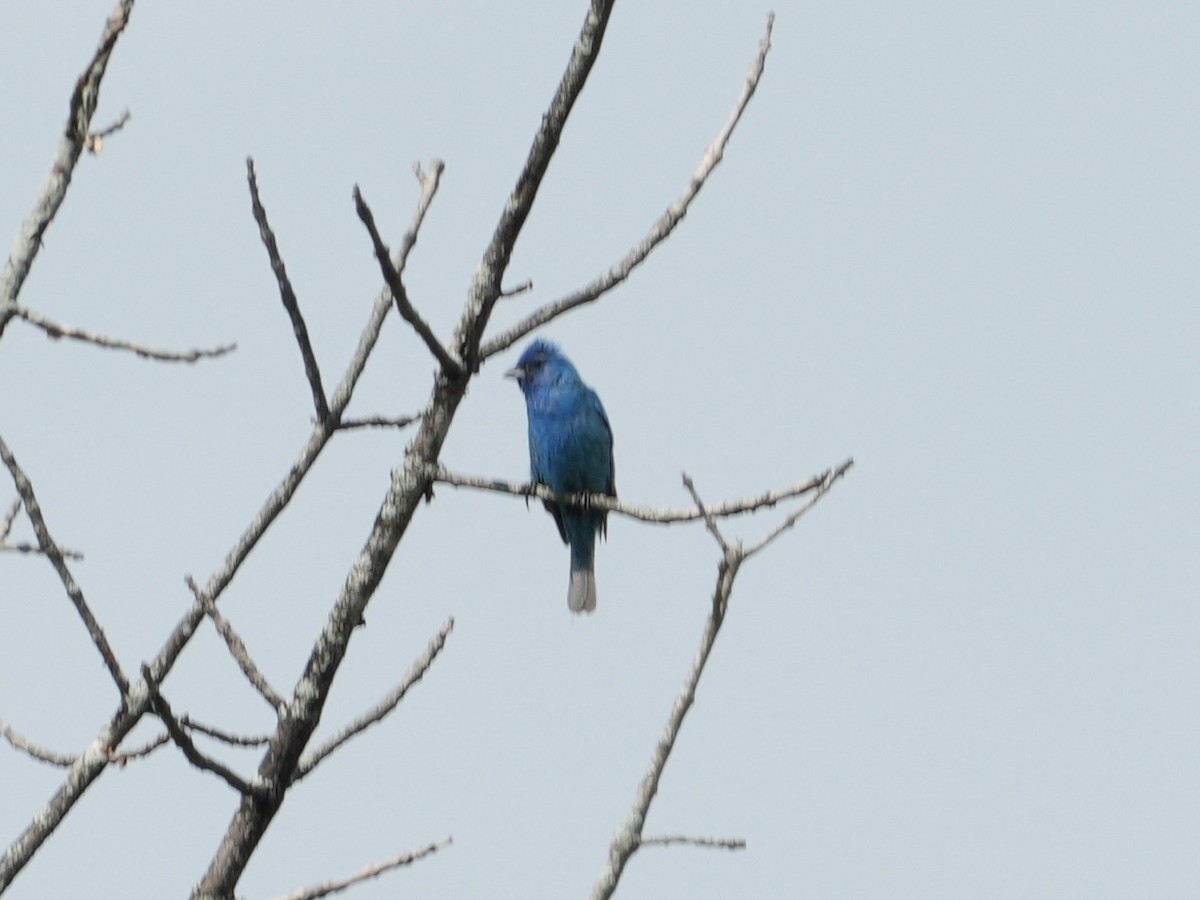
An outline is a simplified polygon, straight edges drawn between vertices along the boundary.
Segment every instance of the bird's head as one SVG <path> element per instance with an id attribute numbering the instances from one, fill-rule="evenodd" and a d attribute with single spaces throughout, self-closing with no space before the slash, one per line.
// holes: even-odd
<path id="1" fill-rule="evenodd" d="M 505 376 L 516 380 L 518 385 L 526 395 L 543 387 L 547 387 L 557 381 L 565 375 L 578 377 L 572 365 L 554 343 L 539 338 L 533 341 L 522 353 L 515 367 L 506 372 Z"/>

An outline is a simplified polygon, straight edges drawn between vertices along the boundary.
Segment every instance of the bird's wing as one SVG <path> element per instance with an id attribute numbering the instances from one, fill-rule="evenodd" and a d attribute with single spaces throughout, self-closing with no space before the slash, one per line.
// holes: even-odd
<path id="1" fill-rule="evenodd" d="M 539 484 L 551 487 L 546 476 L 546 461 L 544 457 L 546 450 L 542 442 L 538 440 L 531 422 L 530 439 L 531 480 L 535 484 Z M 552 515 L 563 543 L 568 543 L 568 537 L 559 507 L 554 501 L 543 500 L 544 509 Z"/>
<path id="2" fill-rule="evenodd" d="M 602 427 L 603 442 L 607 445 L 608 464 L 604 488 L 602 492 L 611 496 L 616 497 L 615 478 L 615 464 L 613 452 L 613 436 L 612 429 L 602 404 L 597 394 L 588 387 L 586 394 L 587 398 L 586 408 L 589 416 Z"/>
<path id="3" fill-rule="evenodd" d="M 613 436 L 611 426 L 599 397 L 592 389 L 586 387 L 584 397 L 584 430 L 589 436 L 599 457 L 607 456 L 607 465 L 598 481 L 592 489 L 616 498 L 615 475 L 615 464 L 613 452 Z M 600 529 L 602 534 L 606 534 L 607 512 L 600 513 Z"/>

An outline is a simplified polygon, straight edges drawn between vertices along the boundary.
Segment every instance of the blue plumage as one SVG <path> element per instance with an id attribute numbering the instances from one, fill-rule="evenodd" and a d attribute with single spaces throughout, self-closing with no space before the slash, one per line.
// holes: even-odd
<path id="1" fill-rule="evenodd" d="M 598 395 L 582 381 L 575 368 L 553 343 L 537 338 L 523 352 L 515 368 L 505 374 L 516 379 L 526 400 L 532 482 L 544 484 L 559 493 L 591 492 L 615 496 L 612 430 Z M 606 531 L 606 512 L 561 507 L 550 500 L 544 506 L 553 516 L 561 537 L 571 548 L 571 570 L 567 603 L 573 612 L 594 611 L 596 604 L 594 552 L 596 533 Z"/>

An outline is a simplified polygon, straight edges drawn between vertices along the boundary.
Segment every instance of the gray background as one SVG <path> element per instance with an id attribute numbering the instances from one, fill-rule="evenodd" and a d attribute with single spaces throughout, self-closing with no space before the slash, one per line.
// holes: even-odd
<path id="1" fill-rule="evenodd" d="M 548 328 L 603 397 L 616 433 L 618 489 L 631 502 L 682 505 L 681 469 L 714 501 L 796 481 L 854 454 L 855 470 L 792 534 L 747 568 L 646 831 L 744 836 L 747 852 L 647 848 L 631 862 L 622 897 L 1193 897 L 1200 894 L 1197 402 L 1200 16 L 1195 5 L 1159 3 L 781 3 L 767 75 L 724 161 L 677 234 L 617 294 Z M 262 190 L 328 382 L 341 375 L 380 280 L 349 192 L 359 182 L 394 245 L 416 201 L 411 163 L 442 156 L 448 169 L 406 276 L 413 300 L 443 337 L 457 320 L 469 281 L 577 34 L 584 3 L 140 3 L 105 78 L 98 125 L 130 107 L 134 120 L 95 158 L 85 158 L 21 300 L 62 322 L 167 347 L 240 343 L 232 358 L 173 368 L 46 338 L 16 321 L 0 346 L 0 429 L 31 476 L 57 540 L 88 555 L 74 570 L 128 670 L 153 655 L 190 601 L 182 577 L 209 575 L 299 449 L 312 409 L 298 354 L 249 210 L 243 158 L 255 155 Z M 393 717 L 342 752 L 291 795 L 239 886 L 245 897 L 266 897 L 453 834 L 451 849 L 355 891 L 354 897 L 569 897 L 590 891 L 694 652 L 710 597 L 717 549 L 701 527 L 657 528 L 617 518 L 598 554 L 599 613 L 577 621 L 565 609 L 568 558 L 547 516 L 517 499 L 444 489 L 418 514 L 352 647 L 321 726 L 327 734 L 383 694 L 450 614 L 458 623 L 443 658 Z M 532 277 L 536 292 L 504 303 L 495 330 L 605 270 L 681 190 L 729 110 L 764 27 L 765 6 L 679 2 L 621 3 L 510 268 L 509 283 Z M 168 751 L 103 777 L 9 892 L 13 898 L 181 896 L 203 871 L 236 803 L 230 789 Z M 290 690 L 408 440 L 394 431 L 338 437 L 221 603 L 278 689 Z M 115 706 L 113 687 L 48 565 L 39 559 L 0 555 L 0 716 L 35 740 L 66 752 L 83 749 Z M 71 91 L 111 8 L 109 0 L 9 5 L 0 34 L 0 238 L 13 238 L 51 161 Z M 518 479 L 526 476 L 525 415 L 518 390 L 499 376 L 517 351 L 487 364 L 456 420 L 443 459 L 458 470 Z M 265 731 L 271 720 L 208 628 L 185 654 L 165 687 L 177 709 L 244 731 Z M 401 415 L 424 404 L 433 363 L 413 333 L 392 317 L 351 411 Z M 7 845 L 63 777 L 0 746 L 0 836 Z M 773 512 L 728 526 L 749 541 L 779 520 Z"/>

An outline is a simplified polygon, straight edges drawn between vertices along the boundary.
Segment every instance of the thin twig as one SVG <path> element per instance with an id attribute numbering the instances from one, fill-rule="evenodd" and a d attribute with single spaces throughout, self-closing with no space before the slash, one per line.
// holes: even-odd
<path id="1" fill-rule="evenodd" d="M 41 549 L 58 575 L 68 596 L 71 600 L 123 698 L 128 694 L 129 684 L 100 625 L 90 609 L 82 592 L 67 566 L 64 555 L 51 536 L 31 483 L 7 444 L 0 437 L 0 457 L 9 469 Z"/>
<path id="2" fill-rule="evenodd" d="M 608 511 L 653 524 L 667 524 L 699 520 L 705 518 L 705 511 L 696 506 L 677 508 L 661 508 L 632 504 L 602 494 L 580 494 L 558 495 L 544 485 L 502 480 L 451 472 L 438 465 L 429 469 L 431 481 L 448 485 L 555 501 L 562 505 Z M 722 502 L 707 508 L 707 513 L 714 518 L 726 518 L 772 507 L 780 503 L 815 491 L 824 484 L 830 473 L 826 472 L 782 489 L 768 491 L 756 496 Z"/>
<path id="3" fill-rule="evenodd" d="M 122 339 L 115 338 L 60 324 L 29 308 L 17 305 L 13 308 L 17 317 L 42 330 L 51 339 L 67 338 L 107 349 L 124 350 L 143 358 L 166 362 L 194 363 L 203 359 L 220 357 L 237 350 L 236 342 L 207 349 L 195 348 L 184 351 L 169 351 L 152 348 Z"/>
<path id="4" fill-rule="evenodd" d="M 296 781 L 308 774 L 328 756 L 349 740 L 372 725 L 380 722 L 397 707 L 406 694 L 426 673 L 443 648 L 446 640 L 455 625 L 451 617 L 430 641 L 424 653 L 412 665 L 401 681 L 375 706 L 348 724 L 334 736 L 302 759 L 297 767 Z"/>
<path id="5" fill-rule="evenodd" d="M 353 430 L 367 428 L 403 428 L 419 420 L 422 414 L 414 414 L 398 417 L 372 416 L 344 419 L 337 423 L 336 430 Z"/>
<path id="6" fill-rule="evenodd" d="M 202 592 L 192 577 L 187 575 L 185 582 L 212 622 L 223 639 L 235 661 L 247 679 L 278 715 L 285 707 L 285 701 L 272 687 L 253 661 L 243 641 L 217 608 L 214 601 Z"/>
<path id="7" fill-rule="evenodd" d="M 77 757 L 72 755 L 64 754 L 45 748 L 33 743 L 0 719 L 0 736 L 16 750 L 21 752 L 38 761 L 62 768 L 70 768 L 75 762 Z"/>
<path id="8" fill-rule="evenodd" d="M 313 900 L 343 891 L 350 887 L 378 876 L 393 869 L 409 865 L 452 844 L 452 836 L 416 851 L 402 853 L 382 862 L 368 866 L 353 875 L 343 879 L 332 880 L 321 884 L 298 890 L 283 896 L 278 900 Z"/>
<path id="9" fill-rule="evenodd" d="M 747 75 L 741 92 L 728 119 L 706 152 L 683 192 L 654 224 L 646 235 L 620 260 L 588 284 L 569 294 L 540 308 L 512 327 L 482 345 L 479 359 L 484 360 L 509 348 L 521 338 L 574 308 L 595 301 L 625 280 L 674 229 L 686 215 L 691 204 L 723 157 L 725 149 L 764 72 L 766 58 L 771 48 L 770 42 L 775 14 L 769 13 L 765 32 L 758 53 Z"/>
<path id="10" fill-rule="evenodd" d="M 143 663 L 142 675 L 150 691 L 152 709 L 164 724 L 172 740 L 181 750 L 190 763 L 201 770 L 212 772 L 244 796 L 264 797 L 264 789 L 260 786 L 249 783 L 219 761 L 208 757 L 199 750 L 173 714 L 169 704 L 159 691 L 159 687 L 152 677 L 151 668 Z"/>
<path id="11" fill-rule="evenodd" d="M 61 768 L 70 768 L 77 764 L 81 756 L 62 754 L 34 744 L 10 726 L 0 720 L 0 735 L 15 749 L 25 753 L 34 759 Z M 118 752 L 108 747 L 107 755 L 108 761 L 123 766 L 131 761 L 145 757 L 169 741 L 168 735 L 164 733 L 144 744 L 129 751 Z"/>
<path id="12" fill-rule="evenodd" d="M 520 295 L 533 289 L 534 285 L 532 279 L 527 280 L 510 289 L 500 291 L 500 297 L 505 299 L 514 297 Z"/>
<path id="13" fill-rule="evenodd" d="M 526 162 L 505 204 L 495 230 L 469 288 L 467 304 L 455 335 L 455 342 L 468 369 L 475 373 L 485 357 L 481 355 L 480 344 L 492 311 L 501 294 L 502 282 L 517 239 L 532 208 L 538 191 L 558 145 L 570 113 L 579 97 L 600 51 L 615 0 L 591 0 L 587 14 L 560 82 L 535 134 Z"/>
<path id="14" fill-rule="evenodd" d="M 412 305 L 409 299 L 399 271 L 392 263 L 389 250 L 380 236 L 371 211 L 356 184 L 353 193 L 357 213 L 370 235 L 376 257 L 379 263 L 384 280 L 393 296 L 399 313 L 412 327 L 438 361 L 447 377 L 453 379 L 461 377 L 462 367 L 450 354 Z"/>
<path id="15" fill-rule="evenodd" d="M 272 269 L 276 277 L 282 303 L 289 317 L 301 353 L 306 376 L 309 383 L 318 420 L 323 423 L 329 419 L 329 408 L 322 382 L 319 368 L 298 302 L 279 251 L 275 236 L 270 226 L 265 209 L 260 198 L 253 158 L 247 156 L 246 163 L 248 184 L 251 196 L 253 216 L 259 228 L 260 237 L 268 253 Z"/>
<path id="16" fill-rule="evenodd" d="M 184 714 L 179 720 L 181 726 L 185 729 L 199 733 L 232 746 L 246 747 L 257 746 L 263 746 L 269 743 L 269 735 L 238 735 L 213 726 L 201 723 L 189 716 Z"/>
<path id="17" fill-rule="evenodd" d="M 105 128 L 97 132 L 89 132 L 85 141 L 85 148 L 91 155 L 97 155 L 102 151 L 104 140 L 122 129 L 131 119 L 130 111 L 126 108 L 114 122 Z"/>
<path id="18" fill-rule="evenodd" d="M 827 475 L 825 481 L 805 503 L 791 514 L 777 527 L 760 541 L 743 551 L 744 558 L 749 558 L 763 549 L 775 540 L 783 533 L 795 525 L 796 521 L 811 509 L 853 465 L 853 459 L 849 458 Z"/>
<path id="19" fill-rule="evenodd" d="M 445 162 L 436 158 L 430 161 L 430 167 L 427 172 L 418 162 L 414 166 L 414 173 L 423 190 L 409 227 L 404 234 L 396 254 L 394 266 L 399 275 L 403 275 L 412 249 L 415 247 L 422 223 L 440 183 L 440 178 L 445 169 Z"/>
<path id="20" fill-rule="evenodd" d="M 704 519 L 707 529 L 717 542 L 723 552 L 728 552 L 729 546 L 721 533 L 711 512 L 707 510 L 691 478 L 687 473 L 682 473 L 683 484 L 691 495 L 696 506 Z"/>
<path id="21" fill-rule="evenodd" d="M 12 527 L 19 512 L 21 507 L 21 500 L 19 495 L 13 502 L 3 518 L 0 522 L 0 545 L 4 544 L 11 532 Z"/>
<path id="22" fill-rule="evenodd" d="M 653 846 L 661 846 L 684 845 L 708 848 L 716 848 L 736 851 L 746 849 L 746 840 L 739 838 L 696 837 L 683 835 L 666 835 L 668 836 L 644 837 L 639 839 L 640 847 Z"/>
<path id="23" fill-rule="evenodd" d="M 123 767 L 132 761 L 146 757 L 156 750 L 170 742 L 170 735 L 164 732 L 143 744 L 131 750 L 118 752 L 110 750 L 109 761 Z"/>
<path id="24" fill-rule="evenodd" d="M 16 301 L 42 244 L 43 235 L 61 207 L 86 141 L 91 122 L 99 101 L 99 89 L 110 57 L 118 39 L 126 27 L 134 5 L 134 0 L 121 0 L 109 17 L 92 60 L 77 81 L 70 102 L 66 127 L 60 139 L 55 159 L 30 213 L 22 224 L 19 235 L 0 275 L 0 338 L 16 311 Z"/>
<path id="25" fill-rule="evenodd" d="M 22 541 L 15 543 L 0 543 L 0 552 L 9 552 L 36 555 L 44 555 L 44 551 L 39 547 L 31 543 Z M 60 546 L 59 549 L 64 559 L 84 560 L 84 555 L 82 552 Z"/>

